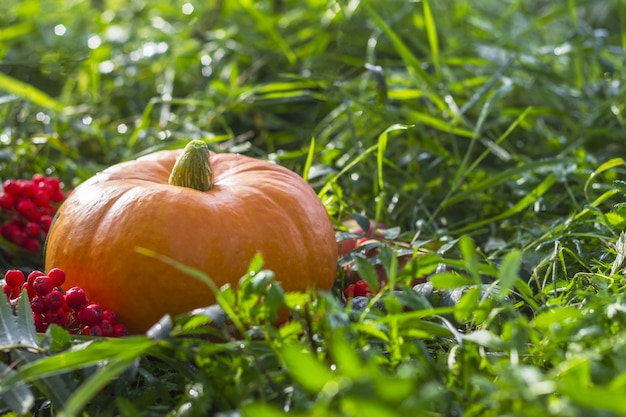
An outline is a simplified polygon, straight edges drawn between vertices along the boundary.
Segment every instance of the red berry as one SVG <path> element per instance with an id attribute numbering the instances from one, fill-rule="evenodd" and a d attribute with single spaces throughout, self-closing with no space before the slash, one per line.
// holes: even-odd
<path id="1" fill-rule="evenodd" d="M 72 287 L 66 291 L 65 297 L 65 301 L 68 306 L 73 309 L 77 311 L 81 310 L 82 308 L 86 306 L 88 301 L 86 296 L 83 290 L 79 287 Z"/>
<path id="2" fill-rule="evenodd" d="M 362 280 L 358 280 L 355 285 L 355 289 L 354 292 L 355 296 L 369 296 L 373 295 L 366 281 Z"/>
<path id="3" fill-rule="evenodd" d="M 37 189 L 34 193 L 32 197 L 32 200 L 36 206 L 40 207 L 44 207 L 48 205 L 50 201 L 50 197 L 48 193 L 46 193 L 46 191 L 42 189 Z"/>
<path id="4" fill-rule="evenodd" d="M 3 184 L 3 188 L 4 192 L 5 192 L 13 197 L 15 197 L 19 194 L 20 188 L 16 180 L 6 180 Z"/>
<path id="5" fill-rule="evenodd" d="M 24 231 L 28 237 L 34 238 L 39 236 L 41 232 L 41 229 L 38 223 L 32 222 L 28 222 L 25 226 Z"/>
<path id="6" fill-rule="evenodd" d="M 13 300 L 19 297 L 21 291 L 21 287 L 13 287 L 7 284 L 2 284 L 2 289 L 7 299 L 12 300 Z"/>
<path id="7" fill-rule="evenodd" d="M 56 203 L 62 202 L 65 197 L 63 191 L 60 189 L 56 189 L 52 195 L 50 196 L 52 201 Z"/>
<path id="8" fill-rule="evenodd" d="M 20 270 L 8 270 L 5 274 L 4 279 L 5 277 L 5 282 L 10 285 L 16 287 L 23 285 L 25 281 L 24 273 Z"/>
<path id="9" fill-rule="evenodd" d="M 36 292 L 34 290 L 32 286 L 27 283 L 25 283 L 22 287 L 23 290 L 24 288 L 27 292 L 27 293 L 29 300 L 31 300 L 36 296 Z"/>
<path id="10" fill-rule="evenodd" d="M 58 268 L 53 268 L 48 271 L 48 275 L 53 281 L 55 286 L 60 286 L 65 282 L 66 276 L 65 272 L 62 269 Z"/>
<path id="11" fill-rule="evenodd" d="M 95 324 L 93 325 L 86 325 L 83 329 L 83 333 L 84 335 L 93 336 L 102 336 L 103 332 L 101 326 Z"/>
<path id="12" fill-rule="evenodd" d="M 59 190 L 61 185 L 61 181 L 59 179 L 52 177 L 47 177 L 44 182 L 47 187 L 53 190 Z"/>
<path id="13" fill-rule="evenodd" d="M 51 278 L 45 275 L 43 275 L 35 278 L 34 282 L 33 287 L 35 291 L 38 295 L 45 295 L 49 293 L 54 288 L 54 284 Z"/>
<path id="14" fill-rule="evenodd" d="M 23 245 L 25 249 L 32 253 L 38 253 L 41 249 L 41 245 L 38 241 L 33 239 L 29 239 Z"/>
<path id="15" fill-rule="evenodd" d="M 40 216 L 39 220 L 39 224 L 43 230 L 43 231 L 47 233 L 48 232 L 52 222 L 52 216 L 45 214 Z"/>
<path id="16" fill-rule="evenodd" d="M 32 312 L 38 314 L 44 314 L 47 309 L 45 300 L 44 296 L 34 296 L 30 301 Z"/>
<path id="17" fill-rule="evenodd" d="M 59 309 L 45 311 L 44 315 L 45 321 L 49 324 L 56 324 L 60 326 L 64 326 L 66 321 L 66 314 L 62 308 L 57 308 Z"/>
<path id="18" fill-rule="evenodd" d="M 46 205 L 48 206 L 41 207 L 39 208 L 40 218 L 40 223 L 41 221 L 41 217 L 45 216 L 44 215 L 52 217 L 54 217 L 55 213 L 56 213 L 56 209 L 55 207 L 51 205 Z"/>
<path id="19" fill-rule="evenodd" d="M 113 326 L 113 337 L 122 337 L 128 335 L 128 330 L 125 325 L 118 323 Z"/>
<path id="20" fill-rule="evenodd" d="M 33 196 L 36 189 L 36 187 L 34 183 L 30 181 L 26 180 L 20 180 L 19 179 L 18 184 L 20 188 L 19 193 L 23 196 L 29 198 Z"/>
<path id="21" fill-rule="evenodd" d="M 48 324 L 46 323 L 44 318 L 42 314 L 33 313 L 33 317 L 35 325 L 35 327 L 37 332 L 44 332 L 47 330 Z"/>
<path id="22" fill-rule="evenodd" d="M 31 286 L 32 288 L 34 285 L 34 281 L 37 277 L 45 275 L 42 271 L 36 270 L 34 270 L 28 275 L 27 280 L 27 284 Z"/>
<path id="23" fill-rule="evenodd" d="M 22 216 L 31 221 L 40 221 L 40 214 L 37 210 L 35 204 L 31 200 L 23 199 L 17 202 L 16 209 Z"/>
<path id="24" fill-rule="evenodd" d="M 108 310 L 104 310 L 103 315 L 103 319 L 107 321 L 112 325 L 113 325 L 117 324 L 118 320 L 118 318 L 117 313 L 116 313 L 112 310 L 106 309 Z"/>
<path id="25" fill-rule="evenodd" d="M 27 234 L 22 231 L 18 229 L 14 229 L 9 237 L 12 242 L 16 244 L 21 246 L 22 245 L 27 241 Z"/>
<path id="26" fill-rule="evenodd" d="M 113 335 L 113 325 L 107 320 L 101 320 L 103 321 L 99 324 L 102 330 L 102 335 L 106 337 L 109 337 Z"/>
<path id="27" fill-rule="evenodd" d="M 48 310 L 56 310 L 63 307 L 65 300 L 64 296 L 62 292 L 55 288 L 44 296 L 44 301 L 45 305 Z"/>
<path id="28" fill-rule="evenodd" d="M 43 174 L 37 173 L 35 174 L 34 174 L 32 178 L 32 182 L 38 185 L 39 184 L 45 181 L 46 178 Z"/>
<path id="29" fill-rule="evenodd" d="M 86 326 L 96 325 L 100 324 L 103 318 L 103 310 L 101 306 L 97 304 L 89 304 L 80 310 L 77 315 L 78 321 L 82 324 Z"/>
<path id="30" fill-rule="evenodd" d="M 0 207 L 1 207 L 6 210 L 10 210 L 13 206 L 15 200 L 14 199 L 10 194 L 6 193 L 1 193 L 0 196 Z"/>

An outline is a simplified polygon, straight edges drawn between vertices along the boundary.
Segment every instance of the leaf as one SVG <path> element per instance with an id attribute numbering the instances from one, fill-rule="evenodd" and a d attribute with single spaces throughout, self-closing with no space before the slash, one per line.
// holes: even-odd
<path id="1" fill-rule="evenodd" d="M 347 213 L 354 219 L 363 232 L 364 233 L 368 233 L 371 225 L 370 220 L 367 216 L 364 216 L 360 214 L 352 212 Z M 352 237 L 360 237 L 359 235 L 355 235 Z"/>
<path id="2" fill-rule="evenodd" d="M 315 151 L 315 137 L 312 137 L 311 140 L 304 167 L 302 176 L 304 180 L 308 182 L 310 178 L 309 177 Z"/>
<path id="3" fill-rule="evenodd" d="M 575 306 L 567 306 L 565 307 L 557 307 L 537 315 L 534 320 L 534 325 L 543 332 L 551 333 L 553 329 L 565 329 L 577 325 L 583 317 L 583 313 Z"/>
<path id="4" fill-rule="evenodd" d="M 473 277 L 476 282 L 480 280 L 478 267 L 479 261 L 476 252 L 476 247 L 474 242 L 469 236 L 465 235 L 459 239 L 459 246 L 463 259 L 465 267 L 468 273 Z"/>
<path id="5" fill-rule="evenodd" d="M 383 193 L 385 188 L 384 183 L 383 169 L 384 155 L 386 151 L 388 142 L 388 137 L 390 132 L 400 130 L 406 130 L 415 126 L 411 126 L 399 124 L 394 124 L 385 129 L 379 136 L 377 142 L 378 146 L 377 159 L 378 181 L 378 192 Z"/>
<path id="6" fill-rule="evenodd" d="M 23 383 L 22 383 L 16 385 L 7 392 L 5 392 L 1 395 L 1 399 L 15 412 L 21 415 L 27 413 L 33 406 L 35 401 L 35 397 L 28 387 Z M 0 375 L 3 378 L 16 373 L 13 369 L 0 361 Z"/>
<path id="7" fill-rule="evenodd" d="M 472 332 L 468 334 L 462 335 L 462 339 L 476 344 L 482 346 L 492 349 L 503 349 L 505 343 L 498 336 L 488 331 L 488 330 L 481 329 Z"/>
<path id="8" fill-rule="evenodd" d="M 431 89 L 436 90 L 436 83 L 430 75 L 423 69 L 421 64 L 410 48 L 408 48 L 404 42 L 396 33 L 374 9 L 367 0 L 362 2 L 365 7 L 376 23 L 385 33 L 389 38 L 400 55 L 408 68 L 419 76 Z"/>
<path id="9" fill-rule="evenodd" d="M 476 309 L 479 303 L 479 299 L 481 294 L 481 288 L 477 286 L 467 289 L 462 295 L 458 301 L 454 312 L 454 316 L 457 321 L 462 323 L 469 319 L 472 315 Z"/>
<path id="10" fill-rule="evenodd" d="M 21 329 L 20 334 L 22 338 L 21 343 L 30 346 L 38 346 L 38 338 L 30 302 L 28 295 L 26 290 L 22 290 L 18 301 L 16 321 L 17 326 Z"/>
<path id="11" fill-rule="evenodd" d="M 348 396 L 340 399 L 340 404 L 341 408 L 346 411 L 346 415 L 364 417 L 398 417 L 398 414 L 395 408 L 384 403 L 386 402 L 379 401 L 375 398 L 365 398 L 362 396 Z"/>
<path id="12" fill-rule="evenodd" d="M 439 44 L 436 26 L 430 4 L 429 0 L 422 0 L 424 18 L 429 45 L 433 63 L 437 75 L 439 78 L 440 74 Z"/>
<path id="13" fill-rule="evenodd" d="M 343 332 L 339 331 L 333 333 L 330 340 L 329 347 L 333 359 L 338 371 L 341 375 L 346 376 L 352 379 L 356 379 L 362 376 L 366 370 L 359 354 L 355 352 L 353 346 L 349 343 Z"/>
<path id="14" fill-rule="evenodd" d="M 376 233 L 380 233 L 385 239 L 392 240 L 396 239 L 400 235 L 401 229 L 400 227 L 391 227 L 393 228 L 383 229 L 377 229 Z"/>
<path id="15" fill-rule="evenodd" d="M 593 180 L 597 177 L 596 176 L 607 170 L 620 166 L 626 165 L 626 162 L 620 157 L 616 157 L 618 158 L 613 158 L 609 160 L 604 163 L 593 172 L 588 178 L 584 185 L 583 190 L 586 198 L 588 202 L 592 202 L 588 192 L 588 189 Z"/>
<path id="16" fill-rule="evenodd" d="M 443 272 L 432 275 L 429 280 L 436 289 L 442 289 L 446 290 L 453 289 L 461 287 L 465 287 L 474 283 L 474 281 L 467 277 L 458 274 L 453 272 Z"/>
<path id="17" fill-rule="evenodd" d="M 280 357 L 284 363 L 286 369 L 294 380 L 307 391 L 314 394 L 318 394 L 326 388 L 328 384 L 337 383 L 338 377 L 335 373 L 330 370 L 328 366 L 318 361 L 314 354 L 307 350 L 303 345 L 297 344 L 292 344 L 284 347 L 280 352 Z"/>
<path id="18" fill-rule="evenodd" d="M 16 95 L 34 103 L 38 105 L 60 113 L 64 111 L 65 107 L 63 104 L 49 96 L 42 91 L 31 85 L 18 80 L 5 74 L 0 71 L 0 89 Z"/>
<path id="19" fill-rule="evenodd" d="M 451 232 L 451 234 L 461 234 L 512 216 L 520 212 L 529 206 L 534 203 L 556 183 L 558 178 L 554 174 L 550 174 L 538 185 L 533 190 L 511 207 L 505 211 L 493 217 L 481 220 L 478 221 Z"/>
<path id="20" fill-rule="evenodd" d="M 377 104 L 383 104 L 386 102 L 388 95 L 388 89 L 386 80 L 383 68 L 379 65 L 373 65 L 366 62 L 365 67 L 370 73 L 375 80 L 377 97 Z"/>
<path id="21" fill-rule="evenodd" d="M 26 291 L 23 291 L 20 295 L 16 311 L 16 315 L 13 314 L 13 310 L 9 301 L 6 297 L 0 295 L 0 350 L 7 350 L 19 346 L 31 347 L 34 350 L 40 350 L 38 339 L 32 316 L 32 312 Z"/>
<path id="22" fill-rule="evenodd" d="M 171 316 L 168 314 L 166 314 L 147 330 L 146 335 L 151 339 L 156 341 L 163 340 L 167 339 L 169 337 L 173 327 L 173 322 Z"/>
<path id="23" fill-rule="evenodd" d="M 45 333 L 41 343 L 42 347 L 47 351 L 59 351 L 68 348 L 70 343 L 71 337 L 69 332 L 65 329 L 55 324 L 51 324 L 48 328 Z"/>
<path id="24" fill-rule="evenodd" d="M 96 365 L 104 361 L 113 359 L 118 355 L 125 355 L 129 352 L 144 352 L 157 343 L 146 336 L 130 336 L 122 338 L 112 338 L 100 341 L 85 343 L 77 346 L 72 350 L 62 352 L 52 356 L 39 359 L 21 366 L 14 374 L 0 380 L 0 395 L 17 385 L 24 382 L 30 382 L 47 377 L 54 376 Z"/>
<path id="25" fill-rule="evenodd" d="M 58 415 L 60 417 L 70 417 L 79 415 L 82 410 L 110 381 L 132 365 L 141 356 L 146 353 L 148 349 L 152 348 L 153 343 L 138 343 L 128 347 L 125 351 L 120 352 L 108 359 L 106 365 L 101 367 L 86 381 L 78 387 L 68 399 L 63 408 Z"/>
<path id="26" fill-rule="evenodd" d="M 19 344 L 19 339 L 18 332 L 20 331 L 17 325 L 9 300 L 4 295 L 0 297 L 0 350 L 4 350 Z"/>
<path id="27" fill-rule="evenodd" d="M 357 255 L 354 257 L 356 269 L 358 271 L 359 275 L 368 285 L 371 291 L 374 293 L 378 292 L 379 286 L 379 282 L 378 275 L 375 268 L 372 264 L 369 259 L 364 257 L 360 255 Z"/>
<path id="28" fill-rule="evenodd" d="M 518 275 L 522 262 L 521 252 L 517 251 L 512 251 L 505 256 L 498 271 L 499 288 L 501 296 L 506 297 L 515 284 L 515 282 L 519 279 Z"/>

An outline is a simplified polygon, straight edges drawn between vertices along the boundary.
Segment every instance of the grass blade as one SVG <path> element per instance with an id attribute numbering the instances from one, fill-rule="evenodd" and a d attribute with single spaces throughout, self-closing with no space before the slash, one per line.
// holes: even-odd
<path id="1" fill-rule="evenodd" d="M 395 32 L 385 21 L 371 6 L 367 0 L 362 2 L 367 11 L 377 24 L 385 33 L 390 39 L 396 49 L 407 66 L 409 70 L 418 75 L 420 79 L 428 85 L 432 90 L 436 89 L 436 83 L 433 79 L 422 67 L 419 61 L 409 48 Z"/>
<path id="2" fill-rule="evenodd" d="M 311 140 L 303 172 L 302 176 L 304 180 L 308 182 L 310 170 L 312 163 L 315 151 L 315 137 L 312 137 Z"/>
<path id="3" fill-rule="evenodd" d="M 423 0 L 422 3 L 426 30 L 430 48 L 433 63 L 437 77 L 440 78 L 441 74 L 440 61 L 439 44 L 436 26 L 430 5 L 430 0 Z"/>
<path id="4" fill-rule="evenodd" d="M 461 228 L 453 231 L 452 234 L 463 234 L 489 224 L 512 216 L 520 212 L 533 203 L 542 195 L 550 189 L 556 182 L 557 178 L 554 174 L 550 174 L 536 187 L 527 195 L 519 201 L 512 207 L 500 214 L 487 219 L 481 220 Z"/>
<path id="5" fill-rule="evenodd" d="M 0 72 L 0 90 L 4 90 L 9 93 L 13 94 L 40 106 L 54 111 L 59 113 L 63 113 L 65 106 L 61 103 L 35 87 Z"/>

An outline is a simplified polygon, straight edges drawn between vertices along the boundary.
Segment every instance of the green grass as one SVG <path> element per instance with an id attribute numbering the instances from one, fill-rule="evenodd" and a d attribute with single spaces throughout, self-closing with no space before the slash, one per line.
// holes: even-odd
<path id="1" fill-rule="evenodd" d="M 255 310 L 258 299 L 277 299 L 277 283 L 258 290 L 245 282 L 224 292 L 221 306 L 165 322 L 149 335 L 102 341 L 72 337 L 57 327 L 38 337 L 29 328 L 24 310 L 14 318 L 0 305 L 0 415 L 84 415 L 355 416 L 626 416 L 623 394 L 626 384 L 624 279 L 626 164 L 625 120 L 626 14 L 622 0 L 517 1 L 291 0 L 180 2 L 157 1 L 7 0 L 0 3 L 0 179 L 43 173 L 61 178 L 68 190 L 110 164 L 162 149 L 181 147 L 190 139 L 204 138 L 216 152 L 238 152 L 279 163 L 305 175 L 326 206 L 338 231 L 351 214 L 369 217 L 397 230 L 381 240 L 377 257 L 401 292 L 388 285 L 362 309 L 342 302 L 342 269 L 333 294 L 287 297 L 287 305 L 300 308 L 293 321 L 281 328 L 264 324 L 283 301 Z M 433 285 L 432 294 L 410 290 L 411 279 L 427 274 Z M 338 261 L 342 266 L 355 257 L 363 277 L 376 273 L 360 255 L 366 248 Z M 398 255 L 414 254 L 407 267 L 398 272 Z M 227 315 L 222 329 L 201 325 Z M 12 359 L 18 372 L 6 368 Z"/>

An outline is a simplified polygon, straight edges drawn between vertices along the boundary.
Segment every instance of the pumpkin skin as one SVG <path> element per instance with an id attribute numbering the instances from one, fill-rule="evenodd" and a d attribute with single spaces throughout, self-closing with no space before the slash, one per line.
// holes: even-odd
<path id="1" fill-rule="evenodd" d="M 214 294 L 207 285 L 157 259 L 138 253 L 135 248 L 145 248 L 204 272 L 219 286 L 230 284 L 234 286 L 246 272 L 250 262 L 258 251 L 263 255 L 265 267 L 272 270 L 286 292 L 304 291 L 312 287 L 326 291 L 332 287 L 336 271 L 338 250 L 331 221 L 323 205 L 311 187 L 295 173 L 279 165 L 237 154 L 210 154 L 209 160 L 213 170 L 214 186 L 208 192 L 168 184 L 168 178 L 182 150 L 157 152 L 135 160 L 117 164 L 97 174 L 73 190 L 61 207 L 49 232 L 45 255 L 45 270 L 56 267 L 67 272 L 64 287 L 81 286 L 92 301 L 115 311 L 131 333 L 144 332 L 165 314 L 177 315 L 215 302 Z"/>

